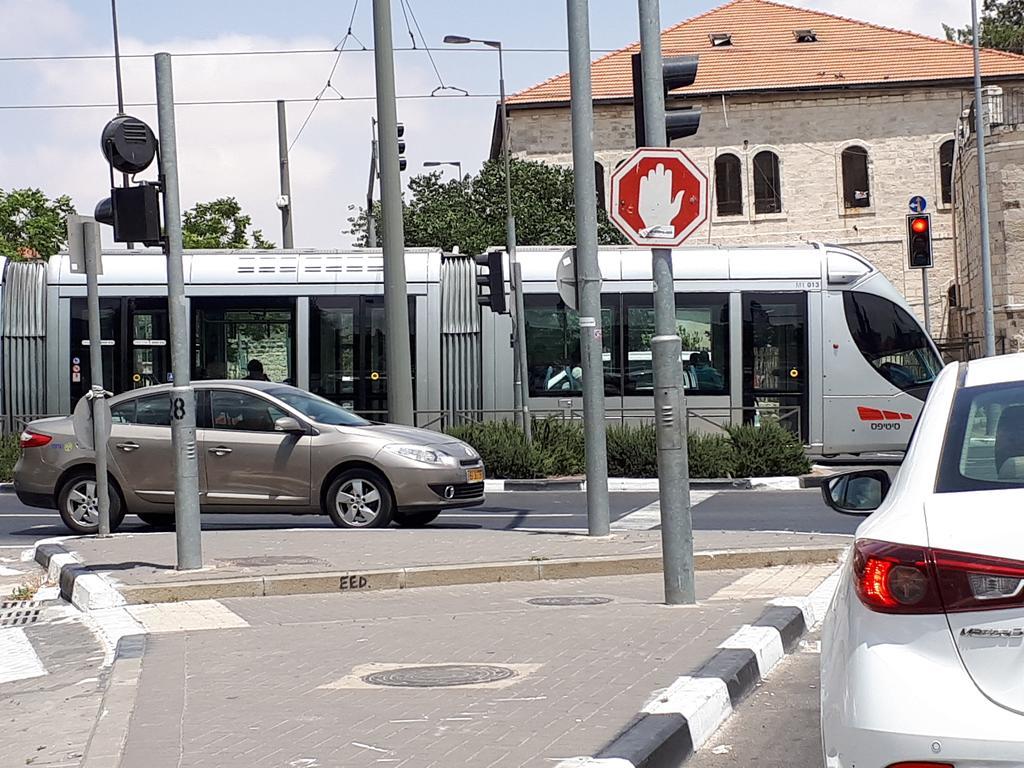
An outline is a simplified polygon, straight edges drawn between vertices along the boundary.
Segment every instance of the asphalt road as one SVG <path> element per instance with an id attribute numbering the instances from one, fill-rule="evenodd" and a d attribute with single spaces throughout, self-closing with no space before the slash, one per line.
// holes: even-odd
<path id="1" fill-rule="evenodd" d="M 817 490 L 787 491 L 722 491 L 695 506 L 693 513 L 694 528 L 700 530 L 750 530 L 852 533 L 860 519 L 838 515 L 825 507 Z M 586 495 L 579 492 L 511 492 L 489 494 L 483 506 L 443 513 L 433 525 L 437 527 L 504 529 L 587 529 Z M 69 534 L 54 511 L 26 507 L 12 494 L 0 494 L 0 545 L 29 545 L 39 538 Z M 203 515 L 203 528 L 211 530 L 293 527 L 331 527 L 326 517 L 271 514 L 257 515 Z M 657 501 L 657 493 L 611 493 L 610 500 L 612 521 L 616 521 Z M 133 516 L 128 516 L 120 530 L 150 530 L 147 526 Z"/>

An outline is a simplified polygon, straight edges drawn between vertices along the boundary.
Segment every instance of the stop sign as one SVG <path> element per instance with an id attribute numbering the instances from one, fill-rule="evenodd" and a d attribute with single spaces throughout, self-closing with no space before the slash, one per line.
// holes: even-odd
<path id="1" fill-rule="evenodd" d="M 698 228 L 707 218 L 708 179 L 682 150 L 674 148 L 640 148 L 625 162 L 614 171 L 611 181 L 612 206 L 609 214 L 613 223 L 634 244 L 642 246 L 669 247 L 678 246 Z"/>

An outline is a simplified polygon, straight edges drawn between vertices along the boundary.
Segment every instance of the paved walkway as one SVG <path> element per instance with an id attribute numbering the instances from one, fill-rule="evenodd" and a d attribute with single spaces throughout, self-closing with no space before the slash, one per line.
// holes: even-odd
<path id="1" fill-rule="evenodd" d="M 696 668 L 735 630 L 759 617 L 767 595 L 807 595 L 835 567 L 818 565 L 699 573 L 697 606 L 664 607 L 661 578 L 653 575 L 549 582 L 491 584 L 355 594 L 231 599 L 192 604 L 125 607 L 150 631 L 122 765 L 155 768 L 354 768 L 389 766 L 416 768 L 551 766 L 562 758 L 595 753 L 632 720 L 653 692 Z M 583 605 L 536 605 L 533 598 L 602 598 Z M 413 687 L 396 686 L 411 668 L 436 665 L 440 670 L 412 670 Z M 422 687 L 423 682 L 443 682 L 468 683 Z"/>

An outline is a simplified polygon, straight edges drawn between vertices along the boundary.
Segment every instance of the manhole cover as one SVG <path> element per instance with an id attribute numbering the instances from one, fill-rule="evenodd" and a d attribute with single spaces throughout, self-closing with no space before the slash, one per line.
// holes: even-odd
<path id="1" fill-rule="evenodd" d="M 540 597 L 528 599 L 527 602 L 534 605 L 543 606 L 584 606 L 605 604 L 612 602 L 611 598 L 595 596 L 552 596 L 550 597 Z"/>
<path id="2" fill-rule="evenodd" d="M 309 556 L 293 556 L 283 555 L 281 556 L 261 556 L 221 559 L 216 562 L 238 567 L 264 567 L 298 565 L 321 565 L 327 563 L 324 560 Z"/>
<path id="3" fill-rule="evenodd" d="M 373 685 L 396 687 L 429 688 L 487 684 L 509 679 L 517 674 L 514 670 L 507 667 L 488 665 L 433 665 L 425 666 L 407 667 L 373 673 L 360 678 L 363 682 Z"/>
<path id="4" fill-rule="evenodd" d="M 40 603 L 33 601 L 5 601 L 0 603 L 0 627 L 22 627 L 39 621 L 41 609 Z"/>

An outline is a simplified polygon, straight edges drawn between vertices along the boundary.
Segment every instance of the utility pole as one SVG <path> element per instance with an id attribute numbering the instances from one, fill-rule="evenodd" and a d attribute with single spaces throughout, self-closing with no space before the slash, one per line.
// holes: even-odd
<path id="1" fill-rule="evenodd" d="M 279 155 L 280 183 L 280 198 L 277 206 L 281 209 L 282 225 L 282 243 L 285 250 L 294 248 L 292 221 L 292 202 L 290 188 L 290 177 L 288 153 L 288 141 L 286 121 L 286 106 L 284 100 L 277 100 L 277 116 Z"/>
<path id="2" fill-rule="evenodd" d="M 652 268 L 654 284 L 655 335 L 651 342 L 654 378 L 660 506 L 665 594 L 667 605 L 695 603 L 692 527 L 689 492 L 686 403 L 681 358 L 681 340 L 678 334 L 676 320 L 672 250 L 668 248 L 652 248 Z M 638 0 L 640 28 L 646 146 L 667 146 L 666 133 L 659 4 L 658 0 Z"/>
<path id="3" fill-rule="evenodd" d="M 373 214 L 373 192 L 378 170 L 378 146 L 374 119 L 371 117 L 371 147 L 370 168 L 366 200 L 368 248 L 377 248 L 376 223 Z"/>
<path id="4" fill-rule="evenodd" d="M 101 252 L 99 224 L 92 220 L 80 221 L 83 240 L 87 283 L 87 302 L 90 366 L 90 390 L 92 414 L 93 440 L 96 470 L 96 493 L 98 520 L 98 535 L 109 536 L 111 532 L 109 511 L 108 452 L 109 425 L 108 420 L 109 411 L 104 400 L 106 394 L 103 377 L 102 344 L 98 288 L 98 275 Z"/>
<path id="5" fill-rule="evenodd" d="M 576 240 L 576 261 L 583 385 L 588 532 L 592 536 L 607 536 L 610 531 L 605 420 L 601 302 L 601 281 L 598 258 L 593 132 L 594 121 L 591 78 L 589 12 L 588 0 L 567 0 L 569 62 L 571 83 L 571 108 Z"/>
<path id="6" fill-rule="evenodd" d="M 119 43 L 119 36 L 117 16 L 116 0 L 111 0 L 111 8 L 113 35 L 115 71 L 116 86 L 118 109 L 118 116 L 125 114 L 124 109 L 123 87 Z M 128 173 L 123 173 L 123 186 L 128 187 L 130 183 L 130 179 Z M 127 242 L 125 246 L 129 249 L 133 248 L 133 242 Z"/>
<path id="7" fill-rule="evenodd" d="M 926 333 L 930 338 L 931 334 L 930 302 L 928 268 L 921 269 L 922 275 L 922 283 L 925 329 Z"/>
<path id="8" fill-rule="evenodd" d="M 982 264 L 984 356 L 995 356 L 995 339 L 989 219 L 985 139 L 985 119 L 982 95 L 979 30 L 977 0 L 972 0 L 972 26 L 974 73 L 975 117 L 975 131 L 977 143 Z"/>
<path id="9" fill-rule="evenodd" d="M 383 251 L 386 322 L 387 397 L 390 422 L 414 426 L 408 300 L 404 255 L 404 231 L 401 189 L 391 12 L 390 0 L 373 0 L 374 50 L 382 210 L 384 229 Z"/>
<path id="10" fill-rule="evenodd" d="M 160 180 L 163 191 L 164 219 L 164 249 L 167 259 L 168 311 L 170 328 L 173 386 L 170 392 L 171 434 L 174 457 L 175 483 L 174 495 L 177 551 L 177 566 L 179 570 L 202 568 L 201 535 L 196 428 L 195 393 L 190 381 L 187 304 L 184 293 L 182 228 L 179 189 L 171 55 L 163 52 L 155 54 L 155 64 L 159 143 Z"/>

